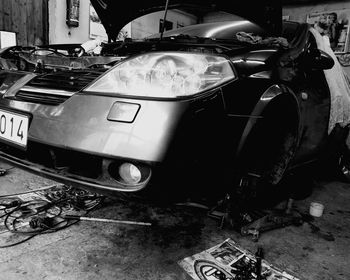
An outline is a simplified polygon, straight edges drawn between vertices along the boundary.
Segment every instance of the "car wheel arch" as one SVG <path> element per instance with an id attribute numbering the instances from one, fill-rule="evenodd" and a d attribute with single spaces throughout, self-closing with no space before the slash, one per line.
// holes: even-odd
<path id="1" fill-rule="evenodd" d="M 252 138 L 264 138 L 264 141 L 269 142 L 269 132 L 274 132 L 271 138 L 277 135 L 275 130 L 286 120 L 286 125 L 282 130 L 283 135 L 280 141 L 275 148 L 271 146 L 271 153 L 276 152 L 279 148 L 283 159 L 279 159 L 278 167 L 273 167 L 274 171 L 274 176 L 270 176 L 270 183 L 274 185 L 278 183 L 281 179 L 288 166 L 288 164 L 293 157 L 298 147 L 300 140 L 301 123 L 300 122 L 300 109 L 298 99 L 292 90 L 284 84 L 273 84 L 264 91 L 251 113 L 240 139 L 236 152 L 236 159 L 239 167 L 249 165 L 249 156 L 246 160 L 247 153 L 252 147 L 253 143 Z M 261 124 L 267 115 L 270 120 L 274 119 L 276 127 L 268 123 L 266 119 L 265 124 Z M 265 149 L 264 142 L 261 145 L 261 149 Z M 269 127 L 266 133 L 264 129 Z M 251 153 L 255 150 L 259 149 L 255 147 Z M 252 161 L 254 155 L 250 155 Z M 285 155 L 282 155 L 284 149 Z M 275 141 L 275 139 L 270 140 Z"/>

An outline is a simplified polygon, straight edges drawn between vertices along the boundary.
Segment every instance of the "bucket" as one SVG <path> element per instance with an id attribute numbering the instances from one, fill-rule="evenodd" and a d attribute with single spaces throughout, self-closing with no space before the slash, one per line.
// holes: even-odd
<path id="1" fill-rule="evenodd" d="M 323 213 L 324 209 L 324 205 L 320 203 L 316 202 L 312 202 L 310 205 L 310 207 L 309 212 L 311 216 L 316 217 L 321 217 Z"/>

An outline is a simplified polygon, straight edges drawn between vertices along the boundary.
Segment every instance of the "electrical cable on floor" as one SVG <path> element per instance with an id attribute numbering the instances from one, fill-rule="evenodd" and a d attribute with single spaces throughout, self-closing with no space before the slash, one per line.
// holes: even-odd
<path id="1" fill-rule="evenodd" d="M 4 245 L 0 245 L 0 249 L 14 246 L 22 243 L 40 234 L 47 234 L 61 230 L 79 222 L 79 220 L 69 219 L 65 218 L 63 214 L 63 209 L 82 212 L 85 215 L 90 211 L 94 209 L 101 204 L 105 197 L 97 194 L 90 193 L 86 191 L 72 188 L 64 186 L 58 189 L 51 186 L 52 190 L 46 187 L 39 190 L 48 190 L 45 193 L 45 199 L 34 199 L 27 201 L 21 201 L 17 196 L 28 192 L 13 195 L 1 196 L 1 198 L 8 198 L 10 201 L 0 202 L 0 216 L 4 221 L 4 225 L 8 232 L 22 236 L 26 237 L 19 241 Z M 35 192 L 38 190 L 32 190 L 31 192 Z M 14 199 L 11 201 L 11 196 Z"/>

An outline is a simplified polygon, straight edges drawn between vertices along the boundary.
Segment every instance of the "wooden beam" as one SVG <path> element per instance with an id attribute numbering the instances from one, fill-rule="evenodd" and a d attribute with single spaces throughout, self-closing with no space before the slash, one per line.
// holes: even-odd
<path id="1" fill-rule="evenodd" d="M 35 30 L 34 25 L 35 27 L 35 21 L 31 20 L 31 18 L 40 19 L 40 15 L 36 13 L 36 12 L 34 9 L 35 2 L 39 2 L 40 1 L 31 0 L 27 0 L 26 10 L 25 11 L 28 19 L 27 22 L 26 26 L 27 40 L 27 45 L 34 45 L 35 41 Z"/>
<path id="2" fill-rule="evenodd" d="M 3 30 L 8 31 L 12 31 L 11 24 L 11 13 L 12 11 L 11 0 L 3 0 Z"/>
<path id="3" fill-rule="evenodd" d="M 4 4 L 3 1 L 0 1 L 0 30 L 3 30 L 4 28 L 3 22 L 4 16 L 4 7 L 3 9 Z"/>

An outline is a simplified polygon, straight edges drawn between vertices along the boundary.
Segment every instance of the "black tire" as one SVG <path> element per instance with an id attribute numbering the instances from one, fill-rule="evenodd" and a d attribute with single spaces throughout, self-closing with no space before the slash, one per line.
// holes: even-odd
<path id="1" fill-rule="evenodd" d="M 295 154 L 299 141 L 299 118 L 298 111 L 290 105 L 290 99 L 286 98 L 280 98 L 269 104 L 263 114 L 263 118 L 255 126 L 249 135 L 240 155 L 239 165 L 242 178 L 250 178 L 246 184 L 247 191 L 253 196 L 250 200 L 256 205 L 260 206 L 271 201 L 280 200 L 284 195 L 280 198 L 278 191 L 278 187 L 289 165 Z M 256 178 L 251 180 L 252 176 Z"/>

